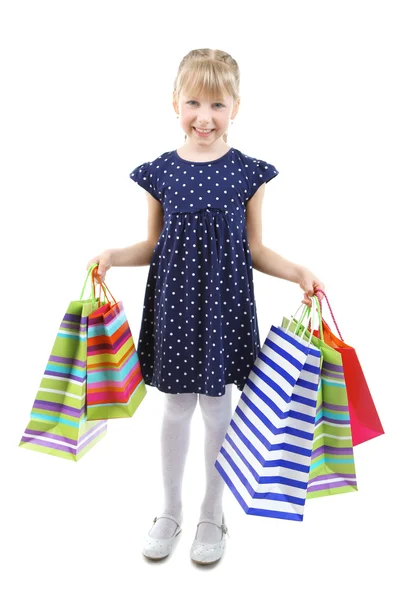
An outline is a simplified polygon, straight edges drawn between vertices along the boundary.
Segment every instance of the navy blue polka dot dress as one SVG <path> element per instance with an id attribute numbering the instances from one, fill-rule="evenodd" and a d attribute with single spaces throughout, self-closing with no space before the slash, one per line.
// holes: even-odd
<path id="1" fill-rule="evenodd" d="M 232 147 L 219 159 L 202 162 L 189 161 L 180 157 L 176 150 L 165 152 L 151 162 L 142 163 L 130 173 L 130 177 L 162 204 L 164 212 L 164 226 L 154 250 L 150 263 L 137 351 L 145 384 L 157 387 L 162 392 L 175 394 L 192 392 L 213 396 L 223 396 L 227 384 L 234 383 L 241 391 L 260 349 L 260 342 L 253 282 L 252 264 L 246 230 L 246 204 L 262 183 L 267 182 L 279 173 L 274 166 L 264 161 L 250 157 Z"/>

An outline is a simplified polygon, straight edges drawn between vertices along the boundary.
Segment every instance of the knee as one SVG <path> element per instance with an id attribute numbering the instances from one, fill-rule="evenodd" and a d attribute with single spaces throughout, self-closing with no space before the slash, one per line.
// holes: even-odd
<path id="1" fill-rule="evenodd" d="M 231 400 L 230 396 L 221 398 L 217 398 L 204 395 L 200 395 L 199 402 L 203 418 L 207 426 L 216 428 L 223 427 L 230 422 L 232 414 Z"/>
<path id="2" fill-rule="evenodd" d="M 191 419 L 197 404 L 197 394 L 166 394 L 165 405 L 165 415 L 169 420 L 177 422 Z"/>

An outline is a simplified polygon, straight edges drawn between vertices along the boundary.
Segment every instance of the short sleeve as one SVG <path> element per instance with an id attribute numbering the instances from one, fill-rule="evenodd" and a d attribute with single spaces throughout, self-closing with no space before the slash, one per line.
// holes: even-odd
<path id="1" fill-rule="evenodd" d="M 275 166 L 265 161 L 257 159 L 253 159 L 253 161 L 249 164 L 250 172 L 249 179 L 250 183 L 249 198 L 251 198 L 262 184 L 266 183 L 275 177 L 279 172 L 275 167 Z"/>
<path id="2" fill-rule="evenodd" d="M 157 200 L 160 202 L 160 198 L 158 196 L 155 181 L 153 181 L 153 174 L 152 174 L 149 162 L 145 162 L 138 166 L 130 173 L 130 177 L 133 181 L 137 183 L 148 192 Z"/>

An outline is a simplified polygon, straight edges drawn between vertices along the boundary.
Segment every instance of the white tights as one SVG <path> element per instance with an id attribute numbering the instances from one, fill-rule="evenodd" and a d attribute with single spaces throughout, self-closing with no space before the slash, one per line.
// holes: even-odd
<path id="1" fill-rule="evenodd" d="M 222 499 L 225 483 L 214 465 L 222 444 L 232 416 L 232 392 L 233 384 L 226 384 L 225 395 L 221 396 L 211 396 L 194 393 L 165 394 L 165 405 L 161 433 L 162 468 L 164 488 L 164 512 L 172 515 L 180 522 L 182 518 L 182 483 L 187 454 L 189 446 L 191 421 L 197 404 L 198 396 L 205 427 L 204 453 L 205 457 L 206 489 L 204 497 L 201 505 L 199 521 L 206 518 L 222 523 Z M 210 523 L 201 523 L 198 528 L 197 541 L 215 543 L 221 539 L 221 530 Z M 175 523 L 167 518 L 159 518 L 151 530 L 151 537 L 167 538 L 172 536 L 176 528 Z"/>

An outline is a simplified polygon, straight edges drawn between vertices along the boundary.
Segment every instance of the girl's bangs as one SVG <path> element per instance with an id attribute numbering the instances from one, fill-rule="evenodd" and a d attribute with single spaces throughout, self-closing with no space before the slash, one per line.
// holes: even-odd
<path id="1" fill-rule="evenodd" d="M 216 99 L 221 99 L 226 95 L 234 97 L 232 81 L 232 74 L 219 63 L 202 63 L 197 66 L 188 68 L 182 72 L 179 81 L 179 87 L 181 92 L 188 96 L 193 96 L 197 97 L 204 96 Z"/>

